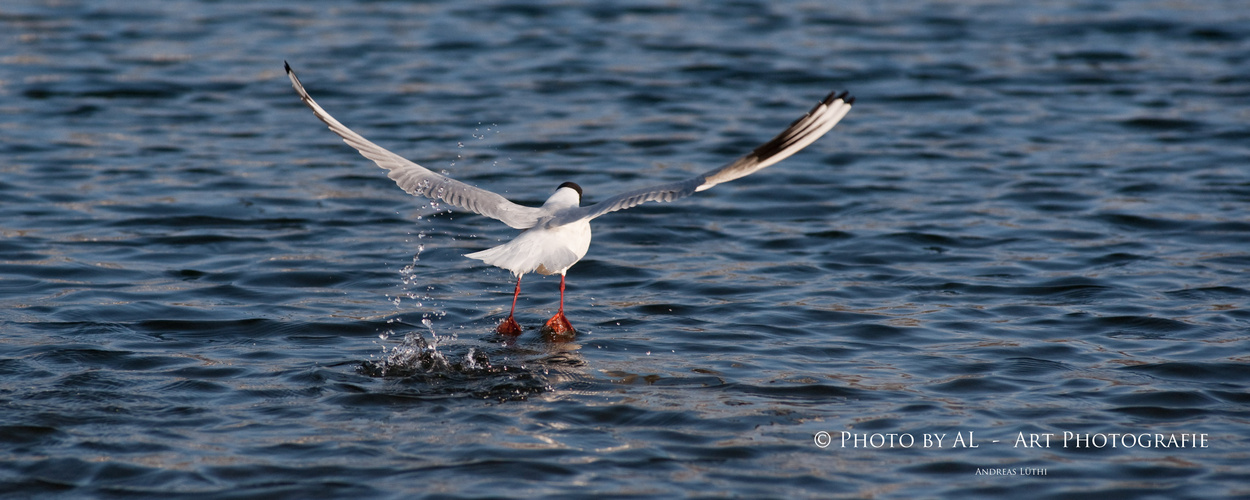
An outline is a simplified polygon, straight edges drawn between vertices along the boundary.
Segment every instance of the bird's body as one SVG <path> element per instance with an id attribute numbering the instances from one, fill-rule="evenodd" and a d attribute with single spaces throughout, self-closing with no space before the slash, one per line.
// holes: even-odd
<path id="1" fill-rule="evenodd" d="M 563 313 L 565 272 L 587 254 L 591 238 L 590 221 L 599 216 L 650 201 L 672 201 L 750 174 L 781 161 L 810 144 L 830 130 L 849 111 L 854 100 L 844 93 L 830 94 L 806 115 L 794 122 L 780 134 L 751 152 L 721 167 L 684 180 L 625 192 L 588 206 L 581 206 L 582 188 L 571 181 L 560 185 L 541 207 L 528 207 L 516 204 L 495 193 L 471 186 L 424 168 L 373 143 L 341 124 L 314 101 L 287 64 L 286 71 L 296 91 L 317 117 L 348 144 L 389 172 L 388 176 L 408 193 L 444 201 L 448 204 L 496 219 L 523 232 L 509 242 L 465 256 L 511 271 L 517 278 L 511 313 L 496 329 L 500 334 L 518 335 L 522 331 L 513 316 L 522 276 L 530 272 L 561 275 L 561 296 L 559 312 L 545 324 L 544 330 L 559 336 L 575 333 Z"/>
<path id="2" fill-rule="evenodd" d="M 563 225 L 540 223 L 522 232 L 508 243 L 478 252 L 467 254 L 466 257 L 481 260 L 487 264 L 511 271 L 517 277 L 532 272 L 546 275 L 563 274 L 587 253 L 591 239 L 590 219 L 580 219 Z M 578 208 L 581 200 L 580 188 L 571 182 L 561 187 L 543 204 L 542 209 L 551 211 L 552 220 L 556 220 L 566 211 Z"/>

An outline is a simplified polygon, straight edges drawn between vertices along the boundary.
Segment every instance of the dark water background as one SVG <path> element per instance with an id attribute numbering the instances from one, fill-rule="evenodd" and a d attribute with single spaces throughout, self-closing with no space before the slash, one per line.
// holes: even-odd
<path id="1" fill-rule="evenodd" d="M 1239 1 L 901 2 L 742 1 L 691 6 L 676 2 L 238 2 L 5 1 L 0 12 L 0 496 L 311 498 L 670 496 L 961 498 L 1205 498 L 1250 496 L 1250 214 L 1250 7 Z M 324 107 L 367 137 L 432 168 L 536 204 L 562 181 L 576 180 L 589 200 L 713 167 L 768 139 L 830 90 L 850 89 L 859 101 L 832 134 L 783 164 L 675 204 L 654 204 L 600 218 L 589 256 L 570 271 L 568 314 L 583 333 L 574 343 L 546 343 L 535 330 L 557 307 L 558 279 L 529 277 L 518 308 L 527 333 L 512 345 L 492 335 L 513 290 L 507 273 L 461 257 L 515 234 L 485 217 L 443 211 L 406 194 L 319 124 L 294 95 L 281 68 L 289 60 Z M 1062 448 L 1063 433 L 1207 434 L 1207 448 Z M 842 448 L 841 431 L 915 435 L 912 448 Z M 1053 434 L 1050 447 L 1014 447 L 1018 434 Z M 977 448 L 951 448 L 955 433 L 973 433 Z M 921 435 L 945 433 L 943 448 L 920 446 Z M 978 469 L 1015 469 L 1014 476 L 977 475 Z M 813 443 L 821 430 L 836 436 L 827 449 Z"/>

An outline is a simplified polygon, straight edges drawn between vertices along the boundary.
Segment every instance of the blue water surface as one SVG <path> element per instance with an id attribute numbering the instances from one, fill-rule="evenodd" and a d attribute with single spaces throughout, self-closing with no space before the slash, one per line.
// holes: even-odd
<path id="1" fill-rule="evenodd" d="M 0 424 L 0 496 L 128 498 L 638 498 L 691 496 L 769 498 L 1219 498 L 1250 497 L 1250 8 L 1238 1 L 904 2 L 620 2 L 18 1 L 0 5 Z M 410 197 L 318 122 L 294 94 L 282 68 L 288 60 L 323 107 L 365 136 L 436 171 L 535 205 L 565 180 L 584 186 L 587 201 L 712 169 L 769 139 L 830 91 L 848 89 L 858 98 L 853 111 L 827 136 L 784 163 L 673 204 L 650 204 L 597 219 L 590 254 L 569 271 L 566 311 L 580 333 L 571 343 L 545 340 L 537 328 L 558 308 L 558 277 L 527 276 L 517 308 L 526 333 L 515 340 L 493 334 L 511 302 L 512 277 L 461 255 L 493 246 L 517 233 L 495 221 Z"/>

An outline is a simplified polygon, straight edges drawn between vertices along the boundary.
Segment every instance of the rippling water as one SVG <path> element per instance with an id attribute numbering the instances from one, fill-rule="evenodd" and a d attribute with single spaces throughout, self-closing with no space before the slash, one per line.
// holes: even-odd
<path id="1" fill-rule="evenodd" d="M 794 1 L 685 6 L 674 2 L 135 2 L 70 0 L 0 5 L 0 235 L 0 492 L 16 496 L 307 498 L 311 497 L 654 496 L 837 497 L 1206 498 L 1250 495 L 1250 348 L 1250 215 L 1250 11 L 1240 2 L 874 2 L 855 5 Z M 499 223 L 409 197 L 317 122 L 293 94 L 281 68 L 289 60 L 324 107 L 368 138 L 431 167 L 534 204 L 562 181 L 577 180 L 590 203 L 621 190 L 704 171 L 768 139 L 831 89 L 850 89 L 858 105 L 828 137 L 778 166 L 674 204 L 654 204 L 600 218 L 589 256 L 570 271 L 567 312 L 582 334 L 572 343 L 546 342 L 536 330 L 558 305 L 558 279 L 529 276 L 517 308 L 528 333 L 513 342 L 492 333 L 512 298 L 508 273 L 462 257 L 515 234 Z M 1165 446 L 1198 435 L 1207 446 Z"/>

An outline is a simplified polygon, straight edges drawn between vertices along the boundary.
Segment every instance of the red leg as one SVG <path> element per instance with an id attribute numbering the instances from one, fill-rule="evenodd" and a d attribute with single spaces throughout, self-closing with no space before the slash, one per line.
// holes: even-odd
<path id="1" fill-rule="evenodd" d="M 563 312 L 563 308 L 565 287 L 565 275 L 561 274 L 560 299 L 560 303 L 558 313 L 549 320 L 542 329 L 543 333 L 556 336 L 571 336 L 576 333 L 574 329 Z"/>
<path id="2" fill-rule="evenodd" d="M 514 318 L 515 306 L 520 290 L 521 276 L 518 277 L 509 316 L 497 326 L 496 333 L 507 335 L 520 335 L 522 332 L 521 328 Z"/>
<path id="3" fill-rule="evenodd" d="M 565 275 L 563 274 L 561 275 L 560 294 L 560 300 L 559 304 L 558 313 L 562 315 L 563 313 L 563 307 L 565 292 Z"/>

